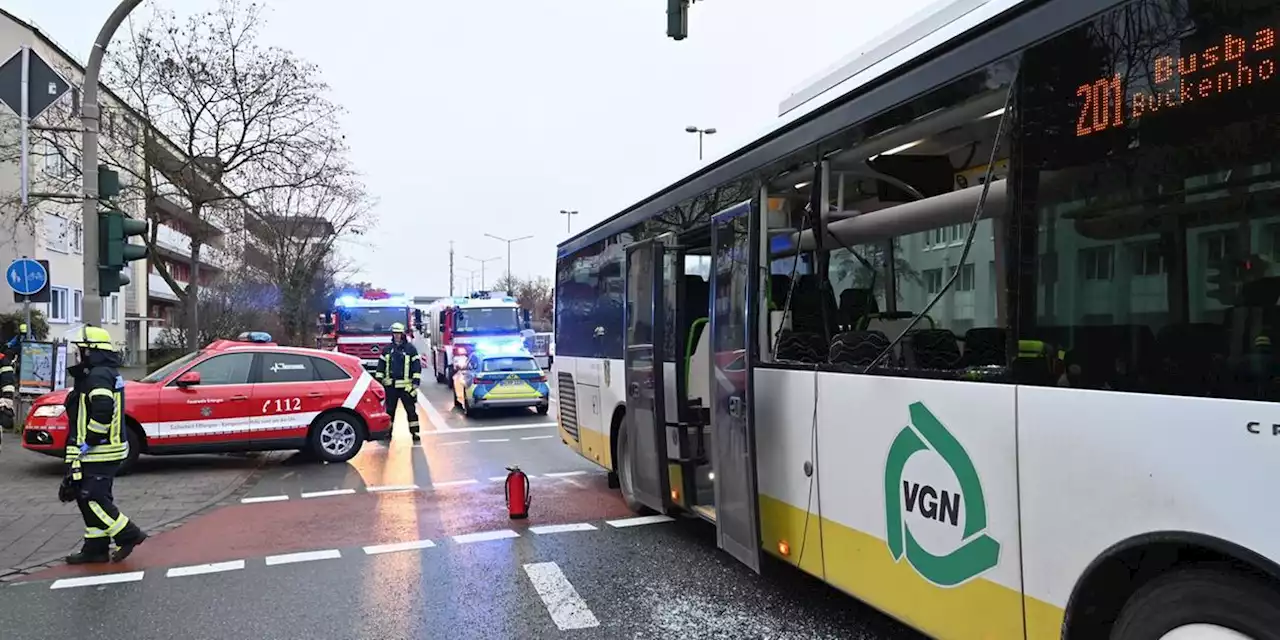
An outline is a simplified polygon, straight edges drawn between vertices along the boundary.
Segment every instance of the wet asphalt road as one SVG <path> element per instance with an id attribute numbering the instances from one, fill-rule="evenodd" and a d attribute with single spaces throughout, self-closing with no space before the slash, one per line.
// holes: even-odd
<path id="1" fill-rule="evenodd" d="M 441 387 L 423 389 L 436 412 L 431 422 L 449 428 L 425 435 L 419 447 L 399 438 L 390 446 L 371 444 L 349 465 L 290 464 L 271 470 L 241 504 L 214 512 L 148 541 L 128 563 L 99 570 L 59 567 L 32 576 L 30 581 L 0 588 L 0 636 L 8 640 L 94 635 L 139 639 L 454 638 L 918 638 L 898 624 L 786 566 L 769 562 L 759 577 L 715 549 L 714 527 L 697 519 L 634 519 L 597 469 L 566 449 L 555 436 L 555 428 L 488 429 L 546 424 L 550 419 L 528 412 L 468 420 L 449 412 L 450 397 Z M 533 508 L 527 521 L 506 518 L 499 477 L 514 462 L 533 473 Z"/>

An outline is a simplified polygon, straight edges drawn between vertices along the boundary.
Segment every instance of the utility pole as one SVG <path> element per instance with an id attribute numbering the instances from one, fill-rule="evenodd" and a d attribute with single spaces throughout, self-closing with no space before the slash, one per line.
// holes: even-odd
<path id="1" fill-rule="evenodd" d="M 450 246 L 449 253 L 449 294 L 451 298 L 454 294 L 454 240 L 449 242 Z"/>
<path id="2" fill-rule="evenodd" d="M 82 181 L 83 195 L 82 218 L 83 250 L 83 276 L 82 319 L 86 325 L 101 323 L 102 303 L 99 287 L 99 258 L 97 213 L 98 199 L 98 137 L 100 113 L 97 99 L 100 71 L 104 55 L 114 34 L 130 12 L 140 4 L 143 0 L 122 0 L 101 28 L 90 53 L 84 75 L 81 110 L 82 134 Z"/>
<path id="3" fill-rule="evenodd" d="M 571 224 L 572 216 L 577 215 L 579 212 L 575 210 L 570 211 L 568 210 L 561 210 L 559 213 L 566 216 L 566 229 L 567 233 L 571 234 Z"/>
<path id="4" fill-rule="evenodd" d="M 532 238 L 534 236 L 530 235 L 512 239 L 503 238 L 486 232 L 484 235 L 491 238 L 507 243 L 507 264 L 506 275 L 507 281 L 510 285 L 511 279 L 511 245 L 515 242 Z"/>

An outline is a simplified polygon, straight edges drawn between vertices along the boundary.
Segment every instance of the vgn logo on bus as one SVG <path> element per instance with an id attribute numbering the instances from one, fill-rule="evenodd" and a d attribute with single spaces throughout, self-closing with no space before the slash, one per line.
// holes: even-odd
<path id="1" fill-rule="evenodd" d="M 939 586 L 948 587 L 959 585 L 996 566 L 999 560 L 1000 543 L 986 534 L 987 514 L 980 479 L 966 451 L 937 418 L 920 401 L 909 406 L 911 423 L 900 431 L 889 449 L 885 469 L 887 544 L 895 561 L 905 559 L 922 577 Z"/>

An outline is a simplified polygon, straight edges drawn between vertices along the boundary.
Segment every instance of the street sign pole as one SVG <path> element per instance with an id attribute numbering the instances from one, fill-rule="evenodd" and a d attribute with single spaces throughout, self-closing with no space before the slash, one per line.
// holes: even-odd
<path id="1" fill-rule="evenodd" d="M 21 49 L 20 128 L 20 214 L 24 220 L 29 210 L 30 172 L 29 160 L 30 130 L 30 48 L 24 44 Z M 27 321 L 29 326 L 29 308 Z"/>

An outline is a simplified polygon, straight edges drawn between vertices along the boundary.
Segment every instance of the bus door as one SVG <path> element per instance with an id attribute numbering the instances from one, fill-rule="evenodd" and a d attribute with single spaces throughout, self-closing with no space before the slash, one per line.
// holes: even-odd
<path id="1" fill-rule="evenodd" d="M 752 264 L 758 260 L 748 232 L 753 204 L 746 201 L 712 216 L 711 308 L 710 323 L 712 352 L 711 413 L 712 461 L 718 546 L 755 571 L 760 572 L 760 540 L 752 402 L 751 356 L 754 351 L 755 318 L 758 312 L 752 303 L 751 286 Z"/>
<path id="2" fill-rule="evenodd" d="M 626 474 L 628 483 L 640 503 L 659 512 L 667 512 L 669 488 L 667 469 L 663 367 L 664 309 L 663 282 L 664 246 L 655 240 L 648 240 L 629 246 L 626 254 L 624 359 L 626 399 L 627 456 L 621 456 L 619 473 Z"/>

